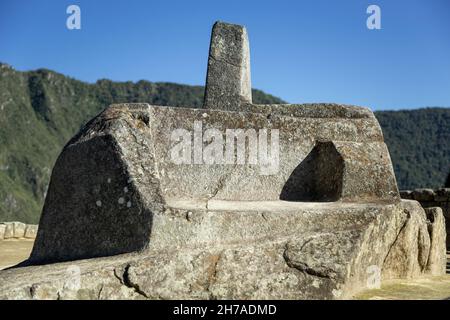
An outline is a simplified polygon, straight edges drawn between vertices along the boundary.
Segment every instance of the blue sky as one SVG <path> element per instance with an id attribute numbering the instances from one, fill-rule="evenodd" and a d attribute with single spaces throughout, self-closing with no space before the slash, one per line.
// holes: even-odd
<path id="1" fill-rule="evenodd" d="M 137 81 L 141 79 L 203 85 L 205 80 L 210 31 L 213 23 L 218 20 L 246 25 L 249 33 L 251 55 L 252 85 L 293 103 L 314 102 L 334 102 L 368 106 L 375 110 L 413 108 L 428 106 L 450 106 L 450 0 L 404 0 L 373 1 L 353 0 L 333 1 L 329 0 L 291 1 L 246 1 L 242 0 L 220 1 L 129 0 L 125 1 L 89 0 L 80 1 L 50 0 L 0 0 L 0 61 L 8 63 L 18 70 L 48 68 L 81 80 L 92 82 L 104 78 L 120 81 Z M 381 7 L 381 30 L 370 30 L 366 28 L 367 8 L 371 3 Z M 71 3 L 81 7 L 81 30 L 66 29 L 67 8 Z"/>

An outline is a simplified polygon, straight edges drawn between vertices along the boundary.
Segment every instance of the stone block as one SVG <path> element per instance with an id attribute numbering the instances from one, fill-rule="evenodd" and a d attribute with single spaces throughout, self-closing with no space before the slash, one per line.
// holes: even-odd
<path id="1" fill-rule="evenodd" d="M 3 240 L 5 235 L 6 227 L 6 225 L 4 224 L 0 224 L 0 240 Z"/>
<path id="2" fill-rule="evenodd" d="M 17 238 L 23 238 L 25 234 L 26 224 L 19 222 L 13 222 L 14 236 L 12 237 Z"/>
<path id="3" fill-rule="evenodd" d="M 400 196 L 402 199 L 413 200 L 413 192 L 410 190 L 400 190 Z"/>
<path id="4" fill-rule="evenodd" d="M 426 267 L 431 244 L 424 210 L 417 201 L 404 200 L 404 220 L 403 225 L 385 261 L 383 275 L 384 279 L 408 278 L 412 278 L 420 276 Z"/>
<path id="5" fill-rule="evenodd" d="M 55 259 L 84 258 L 140 250 L 149 244 L 153 215 L 164 212 L 165 203 L 174 200 L 279 200 L 289 180 L 303 170 L 309 161 L 319 155 L 319 169 L 315 171 L 318 183 L 329 189 L 324 191 L 326 201 L 378 201 L 397 202 L 399 196 L 388 151 L 382 139 L 381 130 L 375 118 L 347 118 L 343 116 L 332 118 L 309 118 L 306 111 L 299 117 L 278 116 L 275 112 L 269 119 L 262 113 L 243 113 L 230 111 L 163 107 L 140 104 L 113 105 L 94 119 L 67 144 L 55 165 L 41 220 L 42 237 L 38 236 L 32 255 L 33 259 L 44 259 L 48 253 Z M 237 129 L 253 131 L 260 147 L 267 143 L 268 152 L 258 155 L 256 163 L 239 162 L 240 151 L 249 149 L 235 147 L 241 142 L 233 135 L 226 141 L 230 128 L 235 135 Z M 205 156 L 208 145 L 195 146 L 197 136 L 212 134 L 209 129 L 223 138 L 219 146 L 226 158 L 227 142 L 232 146 L 232 163 L 206 163 Z M 189 153 L 181 163 L 172 156 L 181 143 Z M 173 139 L 174 134 L 181 131 L 186 140 Z M 334 176 L 328 173 L 341 166 L 341 173 Z M 332 110 L 341 108 L 334 105 L 327 108 Z M 320 197 L 305 201 L 319 201 Z M 80 230 L 76 234 L 70 230 Z"/>
<path id="6" fill-rule="evenodd" d="M 204 104 L 205 108 L 211 108 L 225 110 L 239 110 L 243 104 L 252 102 L 250 67 L 250 58 L 248 38 L 246 29 L 242 26 L 220 22 L 216 22 L 213 27 L 208 62 L 208 66 Z"/>
<path id="7" fill-rule="evenodd" d="M 4 239 L 9 239 L 14 237 L 14 226 L 12 222 L 6 222 L 5 225 L 6 226 L 4 235 Z"/>
<path id="8" fill-rule="evenodd" d="M 434 200 L 438 202 L 450 202 L 450 188 L 440 188 L 435 191 Z"/>
<path id="9" fill-rule="evenodd" d="M 170 216 L 155 216 L 156 233 L 153 238 L 155 245 L 137 255 L 133 254 L 24 268 L 0 272 L 0 299 L 173 299 L 347 299 L 360 290 L 368 288 L 374 275 L 383 270 L 383 280 L 389 275 L 405 274 L 409 277 L 426 275 L 426 266 L 434 246 L 428 235 L 425 214 L 418 202 L 412 201 L 386 205 L 381 204 L 329 203 L 264 202 L 222 201 L 215 200 L 208 204 L 212 211 L 203 211 L 201 204 L 184 203 L 185 209 L 172 207 Z M 76 264 L 81 287 L 70 286 L 70 268 Z M 191 212 L 191 220 L 186 219 L 186 212 Z M 168 246 L 167 240 L 173 240 L 172 246 Z"/>
<path id="10" fill-rule="evenodd" d="M 419 189 L 415 189 L 413 192 L 414 200 L 416 200 L 420 202 L 423 201 L 434 201 L 434 190 L 432 189 L 423 188 Z"/>
<path id="11" fill-rule="evenodd" d="M 442 209 L 438 207 L 432 208 L 426 208 L 425 210 L 427 217 L 428 221 L 428 229 L 430 237 L 431 246 L 426 268 L 428 273 L 432 275 L 440 275 L 445 274 L 446 270 L 446 237 L 447 235 L 444 217 L 442 211 Z"/>
<path id="12" fill-rule="evenodd" d="M 24 237 L 27 238 L 31 239 L 35 239 L 37 234 L 38 229 L 38 225 L 32 225 L 28 224 L 26 227 Z"/>

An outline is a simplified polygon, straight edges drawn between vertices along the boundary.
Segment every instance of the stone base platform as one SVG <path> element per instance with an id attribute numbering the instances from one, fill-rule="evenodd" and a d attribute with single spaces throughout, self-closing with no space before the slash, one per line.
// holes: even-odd
<path id="1" fill-rule="evenodd" d="M 425 212 L 416 201 L 403 201 L 397 204 L 315 203 L 301 203 L 278 201 L 222 201 L 214 200 L 206 203 L 169 201 L 170 212 L 153 216 L 152 237 L 148 248 L 138 253 L 37 266 L 23 267 L 0 272 L 0 299 L 254 299 L 345 299 L 366 288 L 376 279 L 409 278 L 424 275 L 442 275 L 445 271 L 445 233 L 441 211 L 430 213 L 428 221 Z"/>

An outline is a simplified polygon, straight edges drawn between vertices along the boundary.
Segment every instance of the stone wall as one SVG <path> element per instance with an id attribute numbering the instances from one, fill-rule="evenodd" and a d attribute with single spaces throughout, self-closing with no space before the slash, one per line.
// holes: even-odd
<path id="1" fill-rule="evenodd" d="M 442 188 L 434 190 L 432 189 L 421 188 L 423 189 L 407 190 L 400 191 L 400 194 L 403 199 L 417 200 L 424 208 L 437 207 L 443 208 L 442 209 L 445 219 L 447 234 L 447 238 L 446 242 L 447 246 L 447 250 L 450 250 L 450 188 Z"/>
<path id="2" fill-rule="evenodd" d="M 0 241 L 10 239 L 21 239 L 19 238 L 35 239 L 38 229 L 38 225 L 27 224 L 19 222 L 4 222 L 0 224 Z"/>

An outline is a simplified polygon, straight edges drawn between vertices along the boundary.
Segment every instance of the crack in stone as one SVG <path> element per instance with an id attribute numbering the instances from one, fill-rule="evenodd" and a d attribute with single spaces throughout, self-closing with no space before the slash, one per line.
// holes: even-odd
<path id="1" fill-rule="evenodd" d="M 330 280 L 337 278 L 337 273 L 333 270 L 325 266 L 321 265 L 320 267 L 324 268 L 326 271 L 322 272 L 312 268 L 305 263 L 299 262 L 294 262 L 289 258 L 287 253 L 289 244 L 286 242 L 283 254 L 283 258 L 286 263 L 289 267 L 312 276 Z M 315 238 L 311 238 L 306 241 L 302 245 L 299 251 L 302 251 L 305 245 L 312 241 Z"/>
<path id="2" fill-rule="evenodd" d="M 128 287 L 132 289 L 138 294 L 148 299 L 149 298 L 145 292 L 141 290 L 138 284 L 132 282 L 129 275 L 129 270 L 131 266 L 132 265 L 128 264 L 127 265 L 125 268 L 123 275 L 123 284 Z"/>
<path id="3" fill-rule="evenodd" d="M 231 170 L 227 173 L 226 173 L 220 177 L 216 188 L 215 189 L 208 198 L 206 202 L 206 208 L 208 211 L 209 201 L 210 200 L 212 200 L 218 193 L 220 191 L 224 188 L 226 184 L 226 180 L 231 176 L 234 170 Z M 233 169 L 237 168 L 235 164 Z"/>
<path id="4" fill-rule="evenodd" d="M 29 292 L 31 299 L 34 299 L 35 297 L 35 289 L 36 289 L 34 284 L 30 286 L 29 291 Z"/>
<path id="5" fill-rule="evenodd" d="M 216 282 L 217 276 L 217 267 L 222 257 L 223 251 L 221 251 L 218 255 L 217 259 L 215 259 L 214 263 L 213 261 L 212 272 L 208 279 L 208 284 L 206 290 L 209 293 L 211 301 L 212 300 L 216 300 L 217 298 L 210 290 L 212 285 Z"/>
<path id="6" fill-rule="evenodd" d="M 405 221 L 396 236 L 396 237 L 389 247 L 389 248 L 385 257 L 383 260 L 383 263 L 382 265 L 383 267 L 390 254 L 393 247 L 394 247 L 398 240 L 402 232 L 405 228 L 411 217 L 409 211 L 405 210 L 407 217 Z"/>
<path id="7" fill-rule="evenodd" d="M 101 286 L 97 295 L 97 299 L 100 300 L 101 298 L 101 294 L 103 290 L 104 286 L 102 283 Z"/>

